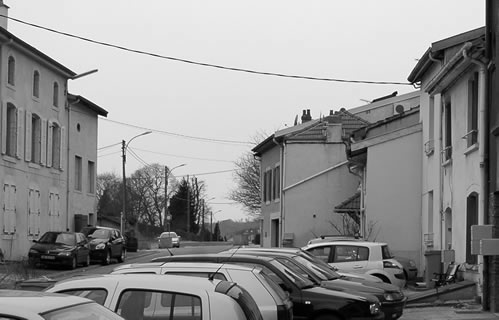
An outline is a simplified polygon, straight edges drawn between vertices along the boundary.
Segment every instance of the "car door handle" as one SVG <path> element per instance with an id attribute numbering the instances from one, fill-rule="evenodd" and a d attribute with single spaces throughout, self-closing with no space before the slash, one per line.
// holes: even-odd
<path id="1" fill-rule="evenodd" d="M 355 269 L 360 269 L 364 267 L 360 265 L 356 265 L 352 267 Z"/>

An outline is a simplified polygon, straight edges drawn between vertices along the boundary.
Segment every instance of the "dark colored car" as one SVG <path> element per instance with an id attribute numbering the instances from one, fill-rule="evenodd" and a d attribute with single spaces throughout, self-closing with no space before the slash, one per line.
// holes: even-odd
<path id="1" fill-rule="evenodd" d="M 106 265 L 110 263 L 112 258 L 116 258 L 120 262 L 124 262 L 126 255 L 126 245 L 125 240 L 120 231 L 114 228 L 100 227 L 95 227 L 94 231 L 88 235 L 90 246 L 90 256 L 91 260 L 97 260 Z"/>
<path id="2" fill-rule="evenodd" d="M 82 233 L 49 231 L 43 234 L 39 240 L 34 240 L 34 245 L 30 248 L 28 256 L 30 264 L 35 266 L 39 264 L 44 265 L 62 265 L 74 269 L 80 264 L 88 266 L 90 262 L 89 251 L 89 243 L 87 239 Z"/>
<path id="3" fill-rule="evenodd" d="M 364 319 L 383 319 L 384 315 L 380 308 L 379 300 L 374 295 L 359 293 L 352 293 L 345 291 L 340 291 L 330 290 L 315 284 L 315 283 L 292 270 L 282 260 L 285 258 L 277 257 L 270 257 L 246 255 L 218 254 L 198 254 L 194 255 L 182 255 L 161 257 L 153 259 L 152 262 L 206 262 L 239 264 L 247 266 L 256 266 L 262 268 L 265 273 L 275 282 L 288 292 L 293 303 L 293 319 L 297 320 Z"/>
<path id="4" fill-rule="evenodd" d="M 358 292 L 371 294 L 376 296 L 379 300 L 381 304 L 381 309 L 385 315 L 385 320 L 401 318 L 407 299 L 399 287 L 390 284 L 355 280 L 348 280 L 337 273 L 326 263 L 307 252 L 299 248 L 238 248 L 229 251 L 234 254 L 247 254 L 269 256 L 279 256 L 288 258 L 288 266 L 297 272 L 301 272 L 305 276 L 316 283 L 326 288 L 334 290 L 344 290 L 350 292 Z M 296 267 L 290 266 L 292 262 Z"/>

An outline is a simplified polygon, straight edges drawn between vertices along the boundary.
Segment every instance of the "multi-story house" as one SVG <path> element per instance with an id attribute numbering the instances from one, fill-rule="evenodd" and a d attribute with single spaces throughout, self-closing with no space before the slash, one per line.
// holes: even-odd
<path id="1" fill-rule="evenodd" d="M 75 73 L 7 31 L 7 23 L 4 17 L 0 23 L 0 180 L 3 186 L 0 190 L 0 200 L 2 207 L 0 214 L 0 247 L 6 259 L 20 259 L 26 256 L 32 241 L 48 230 L 74 230 L 74 213 L 91 214 L 95 212 L 95 186 L 84 189 L 82 181 L 95 185 L 96 156 L 97 114 L 106 115 L 105 111 L 82 98 L 68 102 L 67 81 L 75 77 Z M 6 16 L 8 7 L 0 1 L 0 12 Z M 81 164 L 76 164 L 79 155 Z"/>
<path id="2" fill-rule="evenodd" d="M 422 167 L 423 172 L 422 191 L 422 223 L 423 243 L 425 250 L 433 250 L 442 251 L 442 264 L 451 262 L 464 263 L 465 269 L 464 276 L 481 283 L 480 279 L 481 258 L 471 252 L 471 226 L 483 224 L 487 221 L 485 156 L 486 140 L 486 114 L 485 95 L 487 66 L 484 58 L 485 28 L 479 28 L 474 30 L 432 43 L 430 48 L 426 51 L 408 77 L 409 81 L 421 87 L 421 116 L 423 123 L 423 137 L 424 149 Z"/>

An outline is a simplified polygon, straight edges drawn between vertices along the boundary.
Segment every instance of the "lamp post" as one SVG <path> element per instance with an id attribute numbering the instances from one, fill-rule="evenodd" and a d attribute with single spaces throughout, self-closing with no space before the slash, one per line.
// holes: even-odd
<path id="1" fill-rule="evenodd" d="M 168 208 L 168 182 L 168 178 L 171 172 L 175 169 L 187 165 L 184 163 L 169 169 L 166 165 L 165 168 L 165 202 L 164 206 L 165 218 L 167 221 L 167 231 L 170 232 L 171 216 L 169 215 Z"/>
<path id="2" fill-rule="evenodd" d="M 152 131 L 148 131 L 137 135 L 131 138 L 128 142 L 128 143 L 124 140 L 122 140 L 122 162 L 123 184 L 123 202 L 122 206 L 121 225 L 120 230 L 121 228 L 121 233 L 123 234 L 126 228 L 127 215 L 126 208 L 126 200 L 127 196 L 126 189 L 126 174 L 125 170 L 126 158 L 126 153 L 128 146 L 135 138 L 152 133 Z"/>
<path id="3" fill-rule="evenodd" d="M 213 215 L 221 211 L 222 210 L 218 210 L 214 212 L 211 212 L 210 219 L 210 227 L 211 241 L 213 241 Z"/>

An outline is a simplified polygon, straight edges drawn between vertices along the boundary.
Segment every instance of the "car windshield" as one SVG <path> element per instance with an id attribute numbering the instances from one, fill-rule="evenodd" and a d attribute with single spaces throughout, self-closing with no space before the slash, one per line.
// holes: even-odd
<path id="1" fill-rule="evenodd" d="M 342 276 L 333 269 L 330 265 L 306 251 L 302 251 L 300 255 L 302 258 L 307 260 L 312 263 L 312 264 L 318 271 L 322 273 L 330 280 L 341 278 Z"/>
<path id="2" fill-rule="evenodd" d="M 271 263 L 281 271 L 286 277 L 287 278 L 297 286 L 300 288 L 314 287 L 314 284 L 312 281 L 301 275 L 301 272 L 296 272 L 280 261 L 276 260 L 272 260 Z"/>
<path id="3" fill-rule="evenodd" d="M 312 262 L 300 256 L 294 256 L 293 259 L 299 264 L 305 267 L 309 270 L 318 278 L 323 281 L 336 279 L 340 277 L 335 275 L 336 273 L 330 269 L 328 269 L 332 272 L 325 271 L 327 270 L 322 270 L 320 266 L 316 265 Z"/>
<path id="4" fill-rule="evenodd" d="M 38 242 L 41 243 L 54 244 L 58 244 L 75 245 L 76 243 L 76 239 L 75 234 L 69 233 L 68 233 L 47 232 L 40 238 Z"/>
<path id="5" fill-rule="evenodd" d="M 162 233 L 160 237 L 162 238 L 173 237 L 177 237 L 177 234 L 174 232 L 164 232 L 166 233 Z"/>
<path id="6" fill-rule="evenodd" d="M 96 303 L 92 302 L 93 303 L 88 303 L 62 308 L 42 314 L 43 319 L 48 320 L 85 320 L 89 319 L 96 320 L 123 320 L 123 318 L 110 310 Z"/>
<path id="7" fill-rule="evenodd" d="M 109 239 L 110 237 L 110 230 L 102 229 L 98 229 L 93 232 L 93 233 L 88 236 L 92 238 L 103 239 Z"/>

